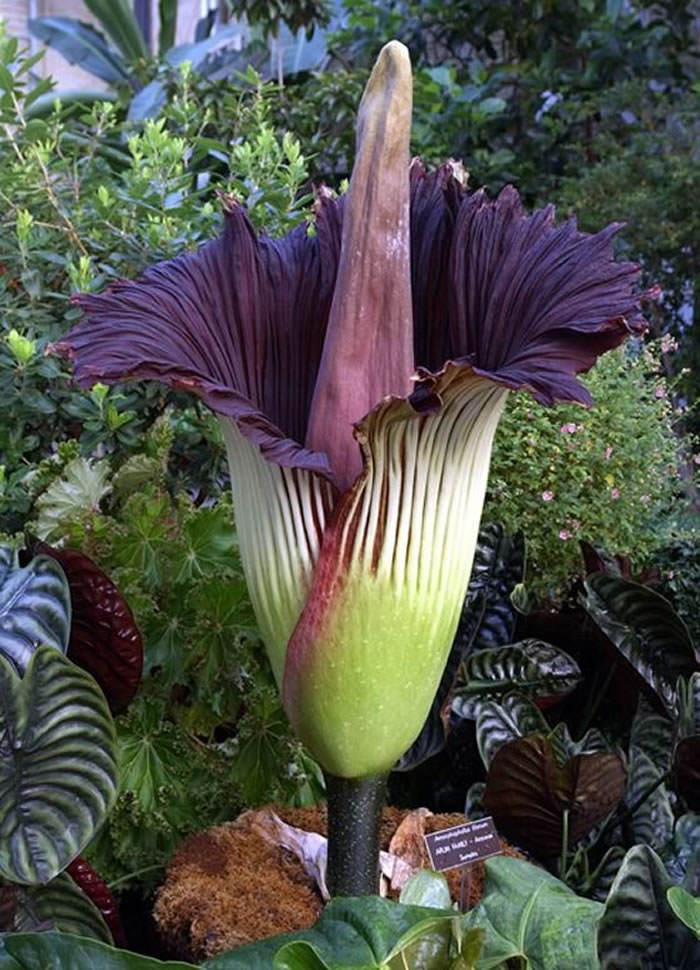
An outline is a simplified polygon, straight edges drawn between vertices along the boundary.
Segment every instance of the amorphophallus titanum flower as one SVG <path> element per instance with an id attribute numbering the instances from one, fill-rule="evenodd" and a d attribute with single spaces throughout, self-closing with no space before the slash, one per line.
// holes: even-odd
<path id="1" fill-rule="evenodd" d="M 327 773 L 330 811 L 329 880 L 336 892 L 376 890 L 376 825 L 370 820 L 361 836 L 354 828 L 359 803 L 377 816 L 383 777 L 421 730 L 449 651 L 472 565 L 494 431 L 510 389 L 527 388 L 539 402 L 590 401 L 575 375 L 643 325 L 635 289 L 637 267 L 612 260 L 614 225 L 595 235 L 580 234 L 572 220 L 556 227 L 551 207 L 527 217 L 513 188 L 505 188 L 494 202 L 468 190 L 455 162 L 428 174 L 418 162 L 410 163 L 411 70 L 406 48 L 394 41 L 382 49 L 359 108 L 356 162 L 345 199 L 319 195 L 314 235 L 302 225 L 280 240 L 257 238 L 241 205 L 228 201 L 223 236 L 198 250 L 149 268 L 137 282 L 119 282 L 100 295 L 78 296 L 86 317 L 55 349 L 74 360 L 76 378 L 84 384 L 146 378 L 193 391 L 219 414 L 228 451 L 242 557 L 258 621 L 290 721 Z"/>

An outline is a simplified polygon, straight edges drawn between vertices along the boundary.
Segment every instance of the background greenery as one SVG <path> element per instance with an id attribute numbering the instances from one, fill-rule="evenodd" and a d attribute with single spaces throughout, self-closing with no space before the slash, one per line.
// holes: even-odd
<path id="1" fill-rule="evenodd" d="M 114 79 L 108 100 L 55 100 L 16 40 L 0 35 L 0 395 L 0 532 L 16 538 L 26 526 L 49 540 L 79 545 L 119 582 L 145 635 L 147 676 L 135 706 L 118 720 L 122 758 L 122 786 L 116 810 L 93 851 L 103 872 L 112 880 L 163 861 L 184 833 L 233 814 L 240 806 L 276 798 L 303 803 L 319 792 L 318 773 L 288 732 L 257 638 L 236 555 L 224 457 L 215 422 L 188 398 L 145 384 L 81 391 L 70 383 L 68 366 L 43 351 L 76 321 L 71 292 L 97 289 L 212 237 L 222 222 L 217 192 L 232 193 L 245 202 L 257 227 L 276 235 L 311 217 L 312 188 L 321 181 L 341 189 L 352 159 L 352 118 L 371 63 L 384 40 L 393 35 L 409 44 L 416 69 L 413 151 L 431 163 L 462 156 L 474 183 L 494 191 L 513 181 L 531 206 L 553 201 L 576 212 L 585 230 L 625 219 L 620 252 L 640 262 L 646 282 L 660 285 L 660 298 L 649 310 L 653 341 L 606 357 L 587 380 L 598 407 L 588 412 L 571 406 L 545 411 L 523 394 L 514 396 L 497 435 L 486 515 L 528 535 L 528 592 L 545 604 L 562 600 L 580 567 L 577 538 L 587 539 L 630 557 L 636 569 L 658 560 L 680 601 L 690 598 L 699 564 L 694 533 L 697 417 L 689 406 L 697 392 L 700 340 L 694 318 L 698 289 L 696 256 L 699 138 L 697 118 L 700 8 L 697 3 L 545 2 L 362 3 L 334 6 L 330 29 L 303 3 L 311 20 L 289 20 L 295 26 L 316 24 L 324 69 L 300 70 L 265 84 L 242 56 L 201 55 L 197 71 L 171 57 L 131 63 L 124 80 Z M 142 111 L 147 84 L 158 82 L 148 110 Z M 202 800 L 177 795 L 202 790 Z"/>

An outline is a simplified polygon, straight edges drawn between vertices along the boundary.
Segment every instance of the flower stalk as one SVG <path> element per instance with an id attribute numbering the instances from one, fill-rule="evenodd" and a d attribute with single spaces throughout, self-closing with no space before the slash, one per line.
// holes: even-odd
<path id="1" fill-rule="evenodd" d="M 385 801 L 387 774 L 379 774 L 357 779 L 344 778 L 324 772 L 327 796 L 328 820 L 328 853 L 326 883 L 331 896 L 353 896 L 378 894 L 380 877 L 379 860 L 380 847 L 379 840 L 381 815 Z"/>

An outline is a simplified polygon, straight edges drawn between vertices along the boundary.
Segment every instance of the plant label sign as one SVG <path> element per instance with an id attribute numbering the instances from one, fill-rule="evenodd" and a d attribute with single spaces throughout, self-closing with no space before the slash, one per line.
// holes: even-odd
<path id="1" fill-rule="evenodd" d="M 425 835 L 424 839 L 432 866 L 437 872 L 466 866 L 501 853 L 502 848 L 491 816 Z"/>

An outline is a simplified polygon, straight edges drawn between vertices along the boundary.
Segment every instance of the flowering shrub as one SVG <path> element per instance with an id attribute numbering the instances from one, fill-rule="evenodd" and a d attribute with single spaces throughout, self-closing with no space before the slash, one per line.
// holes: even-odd
<path id="1" fill-rule="evenodd" d="M 660 543 L 661 536 L 673 528 L 672 514 L 680 491 L 679 464 L 669 389 L 662 374 L 658 353 L 666 348 L 655 345 L 633 354 L 620 351 L 606 355 L 584 380 L 596 403 L 589 411 L 571 404 L 552 410 L 540 409 L 526 395 L 513 395 L 496 436 L 485 519 L 502 521 L 509 531 L 523 529 L 527 538 L 529 558 L 526 580 L 530 591 L 540 599 L 561 597 L 571 576 L 582 570 L 577 539 L 596 541 L 611 551 L 627 554 L 635 564 L 641 564 Z"/>

